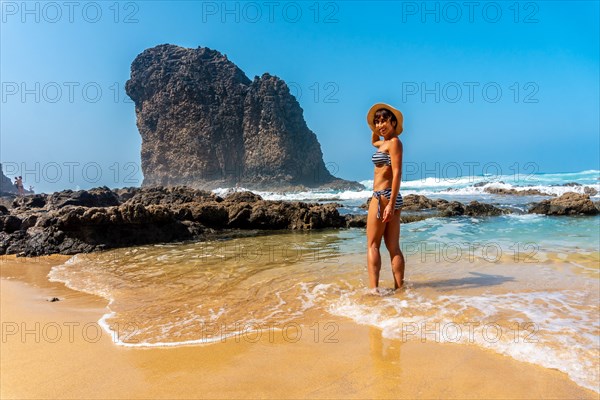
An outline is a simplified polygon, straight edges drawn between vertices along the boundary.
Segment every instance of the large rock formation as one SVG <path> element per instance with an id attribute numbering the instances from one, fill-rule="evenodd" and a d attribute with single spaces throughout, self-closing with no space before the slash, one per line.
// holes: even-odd
<path id="1" fill-rule="evenodd" d="M 176 185 L 183 184 L 202 189 L 239 185 L 254 189 L 288 190 L 302 186 L 363 190 L 361 183 L 337 179 L 329 173 L 323 161 L 321 149 L 315 134 L 308 128 L 303 118 L 302 109 L 284 81 L 266 73 L 252 81 L 222 53 L 206 48 L 189 49 L 165 44 L 146 50 L 136 57 L 131 66 L 131 78 L 126 85 L 126 91 L 135 104 L 138 128 L 142 138 L 141 160 L 144 177 L 143 185 Z"/>
<path id="2" fill-rule="evenodd" d="M 0 196 L 8 195 L 17 193 L 17 189 L 14 185 L 10 178 L 5 175 L 2 168 L 2 164 L 0 162 Z"/>

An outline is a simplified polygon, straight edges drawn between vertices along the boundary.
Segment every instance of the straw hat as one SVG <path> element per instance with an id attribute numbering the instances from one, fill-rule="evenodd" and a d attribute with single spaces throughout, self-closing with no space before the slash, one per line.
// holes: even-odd
<path id="1" fill-rule="evenodd" d="M 375 132 L 376 128 L 373 122 L 375 114 L 378 110 L 383 108 L 388 110 L 392 112 L 395 116 L 398 122 L 395 129 L 395 134 L 400 135 L 403 130 L 403 116 L 401 112 L 395 108 L 387 104 L 383 103 L 377 103 L 371 107 L 367 115 L 367 121 L 373 132 Z"/>

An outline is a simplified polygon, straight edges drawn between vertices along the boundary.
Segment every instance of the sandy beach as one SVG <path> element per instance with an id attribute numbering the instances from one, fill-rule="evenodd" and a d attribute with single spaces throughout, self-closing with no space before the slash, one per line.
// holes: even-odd
<path id="1" fill-rule="evenodd" d="M 2 398 L 425 398 L 528 398 L 598 399 L 598 395 L 573 383 L 564 373 L 521 362 L 474 346 L 385 339 L 377 328 L 359 325 L 340 317 L 322 316 L 285 335 L 280 331 L 226 338 L 222 343 L 164 348 L 129 348 L 115 345 L 112 338 L 98 326 L 98 320 L 106 311 L 107 300 L 68 289 L 61 283 L 48 281 L 47 275 L 51 267 L 67 260 L 67 256 L 53 256 L 28 259 L 3 256 L 1 265 L 2 375 L 0 385 Z M 60 301 L 50 302 L 56 296 Z"/>

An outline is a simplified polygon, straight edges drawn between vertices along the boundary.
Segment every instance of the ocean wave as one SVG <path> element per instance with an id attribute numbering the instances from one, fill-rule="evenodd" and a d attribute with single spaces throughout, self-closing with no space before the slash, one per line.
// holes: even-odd
<path id="1" fill-rule="evenodd" d="M 497 189 L 514 190 L 518 192 L 534 190 L 553 196 L 560 196 L 568 192 L 584 194 L 587 187 L 594 189 L 599 193 L 590 197 L 594 200 L 600 200 L 600 170 L 587 170 L 578 172 L 566 173 L 543 173 L 526 175 L 522 174 L 491 176 L 465 176 L 453 178 L 433 177 L 426 177 L 422 179 L 401 181 L 401 194 L 406 195 L 413 194 L 429 196 L 465 196 L 474 200 L 485 200 L 494 194 L 487 192 L 491 189 Z M 367 179 L 358 181 L 368 189 L 356 191 L 348 190 L 344 191 L 316 189 L 293 192 L 261 191 L 252 190 L 267 200 L 301 201 L 312 202 L 343 201 L 354 203 L 367 200 L 372 194 L 373 180 Z M 219 188 L 212 191 L 217 195 L 225 196 L 235 190 L 248 190 L 245 188 Z"/>

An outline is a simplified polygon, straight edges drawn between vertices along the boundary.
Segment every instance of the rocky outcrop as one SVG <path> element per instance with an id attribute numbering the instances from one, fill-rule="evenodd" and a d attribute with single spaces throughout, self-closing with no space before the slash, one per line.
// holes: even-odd
<path id="1" fill-rule="evenodd" d="M 501 195 L 505 195 L 528 196 L 556 196 L 555 194 L 551 194 L 543 192 L 537 189 L 523 189 L 519 190 L 511 188 L 511 189 L 488 187 L 484 188 L 484 192 L 492 194 Z"/>
<path id="2" fill-rule="evenodd" d="M 16 196 L 17 190 L 10 178 L 5 175 L 3 171 L 2 165 L 0 162 L 0 195 L 5 196 L 3 195 L 15 194 Z"/>
<path id="3" fill-rule="evenodd" d="M 432 200 L 422 195 L 409 194 L 403 197 L 403 211 L 411 211 L 427 209 L 432 209 L 437 208 L 438 200 Z"/>
<path id="4" fill-rule="evenodd" d="M 497 216 L 511 212 L 510 211 L 496 207 L 490 204 L 486 204 L 473 201 L 466 206 L 458 201 L 448 201 L 444 199 L 430 199 L 422 195 L 411 194 L 403 197 L 403 204 L 401 216 L 401 222 L 406 223 L 418 221 L 426 218 L 437 217 L 450 217 L 466 215 L 469 216 Z M 362 205 L 361 208 L 367 209 L 371 200 L 370 198 L 366 204 Z M 352 221 L 352 226 L 356 226 L 356 222 Z"/>
<path id="5" fill-rule="evenodd" d="M 463 204 L 457 201 L 453 201 L 449 202 L 444 200 L 438 200 L 437 208 L 439 212 L 439 216 L 446 217 L 451 217 L 464 215 L 465 211 L 465 208 Z"/>
<path id="6" fill-rule="evenodd" d="M 366 228 L 368 215 L 355 215 L 347 214 L 345 216 L 346 228 Z M 433 217 L 433 215 L 423 214 L 401 214 L 400 220 L 401 224 L 410 223 L 420 221 L 429 218 Z"/>
<path id="7" fill-rule="evenodd" d="M 172 187 L 127 188 L 112 191 L 106 187 L 74 192 L 69 190 L 49 195 L 38 195 L 14 199 L 11 210 L 4 207 L 0 209 L 0 254 L 18 254 L 32 256 L 55 253 L 70 254 L 95 251 L 118 247 L 185 240 L 200 240 L 224 234 L 243 235 L 239 230 L 274 230 L 279 229 L 304 230 L 345 226 L 345 219 L 339 215 L 336 204 L 272 201 L 267 201 L 250 192 L 237 192 L 223 199 L 207 191 L 178 186 Z"/>
<path id="8" fill-rule="evenodd" d="M 530 207 L 529 212 L 532 213 L 550 215 L 595 215 L 599 213 L 593 202 L 590 199 L 589 195 L 572 192 L 568 192 L 557 198 L 543 201 Z"/>
<path id="9" fill-rule="evenodd" d="M 301 108 L 284 81 L 267 73 L 251 81 L 237 66 L 217 51 L 206 48 L 191 49 L 165 44 L 148 49 L 137 56 L 131 67 L 131 77 L 126 86 L 126 91 L 135 104 L 137 124 L 142 140 L 141 160 L 144 177 L 143 185 L 184 185 L 204 189 L 241 185 L 248 188 L 268 190 L 291 190 L 303 187 L 326 187 L 344 189 L 363 189 L 358 182 L 346 181 L 332 176 L 325 166 L 321 149 L 316 136 L 306 125 Z"/>
<path id="10" fill-rule="evenodd" d="M 366 226 L 367 215 L 340 215 L 337 208 L 343 205 L 336 203 L 321 204 L 296 201 L 268 201 L 249 191 L 237 192 L 221 197 L 211 192 L 183 186 L 163 187 L 126 188 L 114 190 L 105 187 L 82 191 L 68 190 L 50 195 L 42 194 L 14 198 L 8 207 L 0 205 L 0 254 L 17 254 L 31 256 L 56 253 L 69 254 L 102 250 L 119 247 L 188 240 L 205 240 L 217 237 L 247 236 L 272 230 L 305 230 L 325 228 L 362 228 Z M 401 223 L 409 223 L 432 217 L 495 216 L 513 211 L 473 201 L 466 205 L 459 202 L 408 194 L 405 198 L 406 209 L 401 213 Z M 593 204 L 587 195 L 570 192 L 556 199 L 546 200 L 531 207 L 529 212 L 551 215 L 594 215 L 599 213 L 600 203 Z"/>
<path id="11" fill-rule="evenodd" d="M 464 209 L 464 215 L 471 216 L 497 216 L 509 213 L 509 210 L 501 209 L 490 204 L 480 203 L 476 201 L 471 201 Z"/>

